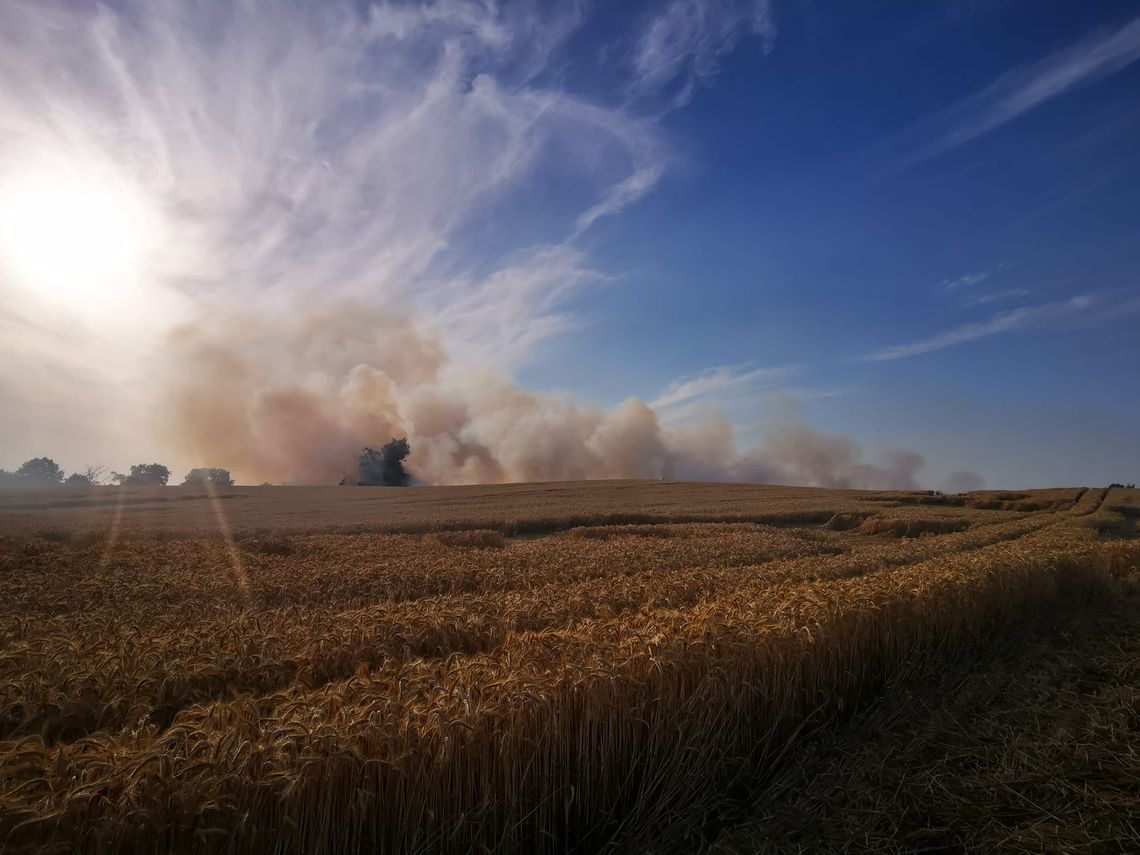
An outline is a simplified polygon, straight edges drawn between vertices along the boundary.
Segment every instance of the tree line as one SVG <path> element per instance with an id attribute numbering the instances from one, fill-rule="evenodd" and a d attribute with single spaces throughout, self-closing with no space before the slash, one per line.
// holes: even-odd
<path id="1" fill-rule="evenodd" d="M 38 457 L 26 461 L 14 471 L 0 469 L 0 487 L 92 487 L 112 484 L 138 486 L 167 486 L 172 473 L 167 466 L 157 463 L 143 463 L 132 465 L 127 473 L 109 471 L 104 466 L 92 466 L 81 472 L 66 473 L 55 461 L 47 457 Z M 356 474 L 342 480 L 341 485 L 382 486 L 408 486 L 412 480 L 403 463 L 411 451 L 407 438 L 403 437 L 389 442 L 378 450 L 370 447 L 363 449 L 357 460 Z M 229 471 L 223 468 L 193 468 L 182 481 L 182 485 L 232 486 L 234 482 Z"/>
<path id="2" fill-rule="evenodd" d="M 92 466 L 81 472 L 74 472 L 69 475 L 51 458 L 39 457 L 26 461 L 14 471 L 0 469 L 0 487 L 90 487 L 114 484 L 138 486 L 166 486 L 169 482 L 172 472 L 167 466 L 157 463 L 143 463 L 132 465 L 127 473 L 111 471 L 102 466 Z M 219 468 L 197 468 L 190 471 L 183 480 L 183 485 L 202 485 L 231 486 L 233 482 L 228 470 Z"/>

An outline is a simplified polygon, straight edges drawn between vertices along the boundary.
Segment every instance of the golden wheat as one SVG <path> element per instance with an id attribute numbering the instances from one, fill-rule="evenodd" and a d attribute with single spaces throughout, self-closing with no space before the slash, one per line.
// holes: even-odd
<path id="1" fill-rule="evenodd" d="M 165 533 L 136 521 L 113 544 L 40 508 L 7 517 L 0 566 L 9 596 L 0 615 L 0 849 L 45 851 L 532 852 L 590 851 L 639 834 L 771 769 L 802 735 L 865 700 L 879 685 L 927 662 L 980 646 L 1003 628 L 1110 595 L 1118 580 L 1135 578 L 1140 551 L 1133 542 L 1105 538 L 1102 516 L 1124 525 L 1135 518 L 1132 494 L 1071 491 L 940 504 L 887 495 L 797 492 L 767 505 L 753 504 L 763 487 L 716 505 L 702 484 L 691 507 L 675 494 L 664 512 L 658 485 L 641 508 L 620 483 L 606 483 L 591 517 L 576 487 L 574 512 L 532 506 L 540 486 L 489 499 L 496 515 L 454 511 L 454 493 L 391 524 L 411 533 L 328 533 L 326 526 L 250 529 L 236 546 L 188 527 Z M 1035 506 L 986 511 L 986 501 Z M 442 514 L 481 521 L 465 529 Z"/>

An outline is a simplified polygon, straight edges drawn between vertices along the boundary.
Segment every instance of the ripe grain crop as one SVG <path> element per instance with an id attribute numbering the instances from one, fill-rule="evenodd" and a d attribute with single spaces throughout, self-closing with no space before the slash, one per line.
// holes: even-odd
<path id="1" fill-rule="evenodd" d="M 873 515 L 864 519 L 855 530 L 859 533 L 866 535 L 876 535 L 883 534 L 899 537 L 915 537 L 926 534 L 943 534 L 965 530 L 971 525 L 968 520 L 956 518 L 925 518 L 889 517 L 881 515 Z"/>
<path id="2" fill-rule="evenodd" d="M 995 644 L 983 660 L 937 661 L 923 679 L 893 686 L 852 724 L 824 733 L 704 842 L 693 840 L 689 851 L 717 855 L 876 852 L 1131 852 L 1137 850 L 1136 810 L 1140 779 L 1140 686 L 1135 675 L 1140 656 L 1140 597 L 1131 596 L 1057 627 L 1026 627 Z"/>
<path id="3" fill-rule="evenodd" d="M 392 508 L 392 491 L 379 490 L 375 519 L 352 519 L 359 532 L 339 531 L 316 511 L 307 531 L 294 522 L 312 495 L 265 493 L 266 508 L 245 507 L 237 543 L 154 509 L 194 506 L 143 494 L 109 548 L 96 505 L 82 513 L 49 497 L 27 498 L 0 512 L 0 569 L 9 595 L 0 613 L 0 847 L 3 851 L 566 852 L 635 845 L 777 768 L 806 736 L 857 710 L 887 682 L 984 648 L 1008 628 L 1107 602 L 1136 580 L 1140 547 L 1087 521 L 1105 514 L 1127 521 L 1134 497 L 1090 490 L 980 500 L 1047 506 L 1034 510 L 904 501 L 896 494 L 737 488 L 606 482 L 593 489 L 569 484 L 457 491 L 408 491 L 416 508 Z M 371 491 L 340 491 L 351 518 Z"/>
<path id="4" fill-rule="evenodd" d="M 465 531 L 446 531 L 433 535 L 436 541 L 446 546 L 477 548 L 501 548 L 505 546 L 505 538 L 502 532 L 489 529 L 477 529 Z"/>

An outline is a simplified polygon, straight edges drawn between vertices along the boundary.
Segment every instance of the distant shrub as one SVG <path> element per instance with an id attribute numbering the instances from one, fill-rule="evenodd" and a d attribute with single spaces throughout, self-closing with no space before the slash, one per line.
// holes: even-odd
<path id="1" fill-rule="evenodd" d="M 73 472 L 64 482 L 65 486 L 73 488 L 84 488 L 97 486 L 102 484 L 107 472 L 106 467 L 100 466 L 90 466 L 83 472 Z"/>
<path id="2" fill-rule="evenodd" d="M 183 486 L 198 485 L 233 486 L 233 481 L 229 471 L 222 468 L 194 468 L 186 475 L 183 482 Z"/>
<path id="3" fill-rule="evenodd" d="M 168 483 L 171 473 L 168 467 L 156 463 L 132 465 L 128 474 L 115 473 L 115 479 L 123 484 L 141 486 L 164 486 Z"/>

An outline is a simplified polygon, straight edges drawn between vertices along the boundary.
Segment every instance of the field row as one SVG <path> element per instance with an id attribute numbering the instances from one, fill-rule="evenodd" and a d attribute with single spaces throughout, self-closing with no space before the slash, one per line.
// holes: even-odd
<path id="1" fill-rule="evenodd" d="M 247 589 L 238 588 L 219 556 L 191 547 L 185 555 L 167 549 L 160 579 L 139 584 L 145 562 L 157 560 L 144 544 L 127 551 L 133 560 L 100 571 L 75 569 L 84 580 L 66 590 L 87 600 L 88 609 L 60 608 L 52 615 L 21 612 L 0 617 L 5 646 L 0 662 L 0 738 L 37 733 L 49 743 L 83 736 L 98 730 L 166 726 L 179 711 L 192 704 L 246 693 L 265 694 L 293 684 L 319 686 L 389 662 L 491 651 L 514 633 L 567 628 L 589 619 L 614 618 L 648 609 L 683 609 L 745 588 L 860 575 L 1015 538 L 1044 527 L 1042 522 L 1019 521 L 950 536 L 844 544 L 841 535 L 739 526 L 658 527 L 651 539 L 624 529 L 594 530 L 591 537 L 521 542 L 502 550 L 440 548 L 406 537 L 311 538 L 286 555 L 258 556 L 246 566 Z M 312 556 L 323 554 L 337 572 L 321 571 Z M 99 583 L 104 608 L 86 590 Z M 52 566 L 63 567 L 64 549 L 52 553 Z M 203 559 L 213 560 L 215 568 L 203 575 Z"/>
<path id="2" fill-rule="evenodd" d="M 7 851 L 201 851 L 343 852 L 590 851 L 698 804 L 769 768 L 800 733 L 875 695 L 880 684 L 934 658 L 972 649 L 1005 628 L 1077 608 L 1136 575 L 1140 547 L 1118 537 L 1133 525 L 1132 496 L 1072 490 L 1065 496 L 992 498 L 989 502 L 1040 502 L 1040 510 L 965 510 L 890 497 L 834 510 L 812 527 L 758 525 L 753 522 L 593 525 L 534 538 L 505 538 L 500 530 L 453 530 L 416 535 L 261 533 L 240 539 L 121 530 L 113 537 L 49 531 L 7 534 L 0 567 L 10 597 L 0 615 L 0 847 Z"/>
<path id="3" fill-rule="evenodd" d="M 776 560 L 747 573 L 738 567 L 671 569 L 584 581 L 582 592 L 555 583 L 524 590 L 390 602 L 340 614 L 294 608 L 289 635 L 271 632 L 276 610 L 248 613 L 229 628 L 184 626 L 195 655 L 224 652 L 198 687 L 211 702 L 156 715 L 155 697 L 189 704 L 194 693 L 179 698 L 177 681 L 131 694 L 132 668 L 119 668 L 119 682 L 87 685 L 88 697 L 129 698 L 106 714 L 115 727 L 142 713 L 149 720 L 51 746 L 39 736 L 5 741 L 5 793 L 10 817 L 0 829 L 14 843 L 53 835 L 63 848 L 91 844 L 94 835 L 151 851 L 223 839 L 251 848 L 305 851 L 531 849 L 543 828 L 548 851 L 599 844 L 617 831 L 614 818 L 658 816 L 703 790 L 721 791 L 734 776 L 757 769 L 808 718 L 828 717 L 922 655 L 977 643 L 993 628 L 1048 608 L 1074 605 L 1100 588 L 1103 578 L 1132 572 L 1138 551 L 1126 544 L 1074 543 L 1075 529 L 1050 523 L 1027 532 L 1007 528 L 988 545 L 968 533 L 868 545 L 867 551 Z M 183 660 L 147 657 L 142 635 L 135 640 L 135 655 L 157 674 Z M 566 540 L 580 546 L 612 545 L 630 537 L 598 541 Z M 951 552 L 945 539 L 976 538 Z M 233 691 L 229 679 L 247 680 L 250 691 Z M 153 815 L 155 827 L 126 818 Z"/>

